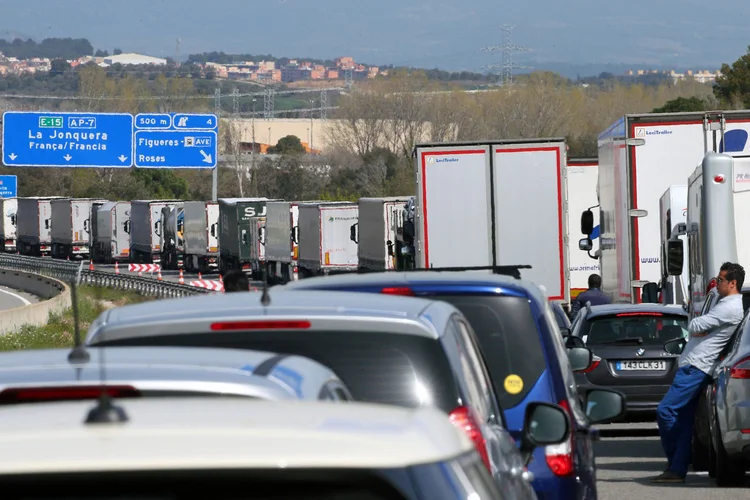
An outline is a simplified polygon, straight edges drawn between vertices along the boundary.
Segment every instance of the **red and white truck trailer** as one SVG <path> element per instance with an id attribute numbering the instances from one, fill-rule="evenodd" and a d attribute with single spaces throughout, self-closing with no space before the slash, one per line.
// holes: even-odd
<path id="1" fill-rule="evenodd" d="M 614 302 L 637 303 L 642 301 L 641 289 L 650 282 L 655 290 L 661 276 L 660 222 L 659 199 L 669 186 L 683 184 L 708 151 L 719 151 L 724 132 L 737 129 L 750 130 L 750 111 L 725 111 L 626 115 L 607 128 L 599 137 L 599 168 L 598 191 L 600 218 L 600 242 L 598 255 L 602 278 L 602 289 Z M 593 228 L 593 213 L 583 213 L 580 227 L 584 234 L 590 234 Z M 583 238 L 579 243 L 579 249 L 586 251 L 591 249 L 591 238 Z M 648 294 L 648 301 L 657 301 L 655 292 Z"/>
<path id="2" fill-rule="evenodd" d="M 574 234 L 568 234 L 569 281 L 571 300 L 588 288 L 588 277 L 594 273 L 600 274 L 600 268 L 598 262 L 592 261 L 589 257 L 578 250 L 578 239 L 580 214 L 587 209 L 598 205 L 596 190 L 598 178 L 598 158 L 568 158 L 566 169 L 567 182 L 568 224 L 568 231 Z M 590 236 L 594 243 L 594 248 L 598 248 L 598 212 L 594 212 L 594 233 Z"/>
<path id="3" fill-rule="evenodd" d="M 566 184 L 566 143 L 562 138 L 452 143 L 420 144 L 415 147 L 414 154 L 417 178 L 415 237 L 415 268 L 482 267 L 510 265 L 530 265 L 532 269 L 521 269 L 522 277 L 543 286 L 550 300 L 569 303 Z"/>

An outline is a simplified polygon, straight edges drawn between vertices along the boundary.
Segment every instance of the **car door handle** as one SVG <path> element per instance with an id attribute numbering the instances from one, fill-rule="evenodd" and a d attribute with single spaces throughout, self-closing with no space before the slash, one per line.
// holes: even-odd
<path id="1" fill-rule="evenodd" d="M 520 467 L 514 467 L 510 469 L 510 475 L 513 477 L 519 477 L 525 481 L 530 482 L 534 480 L 534 476 L 532 472 L 524 468 Z"/>

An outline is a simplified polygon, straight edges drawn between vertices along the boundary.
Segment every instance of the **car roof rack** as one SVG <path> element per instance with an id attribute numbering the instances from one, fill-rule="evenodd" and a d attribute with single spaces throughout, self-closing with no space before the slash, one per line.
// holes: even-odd
<path id="1" fill-rule="evenodd" d="M 394 270 L 396 269 L 384 270 L 359 268 L 356 272 L 361 274 L 368 273 L 393 272 L 422 272 L 426 271 L 451 272 L 474 271 L 492 271 L 494 274 L 510 276 L 516 279 L 521 279 L 520 269 L 531 269 L 532 265 L 504 265 L 500 266 L 468 266 L 446 267 L 415 268 L 411 269 L 404 269 Z"/>

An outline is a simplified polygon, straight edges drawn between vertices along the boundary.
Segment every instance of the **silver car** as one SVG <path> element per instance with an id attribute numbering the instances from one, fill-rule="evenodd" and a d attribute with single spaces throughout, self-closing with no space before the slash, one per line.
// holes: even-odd
<path id="1" fill-rule="evenodd" d="M 358 401 L 409 407 L 436 406 L 450 416 L 452 421 L 471 437 L 486 466 L 492 473 L 505 498 L 532 499 L 537 497 L 529 484 L 533 477 L 525 469 L 534 447 L 519 449 L 507 429 L 474 333 L 468 321 L 455 307 L 445 302 L 408 297 L 321 291 L 304 292 L 273 289 L 268 292 L 269 305 L 262 305 L 261 294 L 252 292 L 192 297 L 131 305 L 106 311 L 89 327 L 86 344 L 105 346 L 213 346 L 267 350 L 307 356 L 333 369 L 341 378 Z"/>
<path id="2" fill-rule="evenodd" d="M 150 347 L 130 347 L 106 350 L 104 368 L 106 389 L 109 394 L 118 398 L 179 396 L 224 396 L 245 397 L 269 400 L 322 400 L 351 401 L 352 397 L 345 385 L 332 370 L 308 358 L 257 351 L 209 348 Z M 68 362 L 68 349 L 32 350 L 0 353 L 0 405 L 34 402 L 92 399 L 96 398 L 103 392 L 100 368 L 101 348 L 89 347 L 90 359 L 86 362 Z"/>

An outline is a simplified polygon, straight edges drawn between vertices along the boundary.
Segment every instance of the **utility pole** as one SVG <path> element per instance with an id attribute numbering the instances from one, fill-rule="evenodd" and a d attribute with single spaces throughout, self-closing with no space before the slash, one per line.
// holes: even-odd
<path id="1" fill-rule="evenodd" d="M 313 151 L 313 122 L 314 124 L 313 117 L 314 113 L 313 112 L 314 99 L 310 99 L 310 151 L 312 155 Z"/>
<path id="2" fill-rule="evenodd" d="M 252 128 L 252 139 L 251 160 L 253 172 L 253 175 L 255 175 L 256 160 L 255 153 L 256 136 L 255 133 L 255 110 L 256 98 L 253 97 L 252 100 L 251 128 Z"/>
<path id="3" fill-rule="evenodd" d="M 501 45 L 488 46 L 481 49 L 483 51 L 490 52 L 501 51 L 502 60 L 500 65 L 496 64 L 486 65 L 485 68 L 490 69 L 502 69 L 501 77 L 502 85 L 512 85 L 513 81 L 513 71 L 516 69 L 528 69 L 531 67 L 525 66 L 520 66 L 513 63 L 513 53 L 520 52 L 527 52 L 532 49 L 525 47 L 512 44 L 512 31 L 516 26 L 504 24 L 500 26 L 504 35 L 504 39 Z"/>
<path id="4" fill-rule="evenodd" d="M 325 89 L 321 91 L 320 100 L 320 118 L 323 120 L 327 119 L 327 110 L 326 108 L 328 107 L 327 100 L 327 89 L 326 91 Z"/>
<path id="5" fill-rule="evenodd" d="M 218 199 L 218 173 L 219 163 L 217 157 L 217 163 L 213 170 L 212 175 L 212 201 L 216 202 Z M 215 112 L 217 119 L 217 123 L 220 122 L 221 110 L 221 91 L 218 87 L 215 91 Z M 217 154 L 218 152 L 218 146 L 217 148 Z"/>
<path id="6" fill-rule="evenodd" d="M 180 65 L 180 49 L 181 39 L 177 37 L 176 42 L 176 57 L 175 64 L 178 68 Z"/>
<path id="7" fill-rule="evenodd" d="M 264 91 L 264 118 L 269 120 L 274 118 L 275 94 L 275 90 L 269 86 Z"/>

